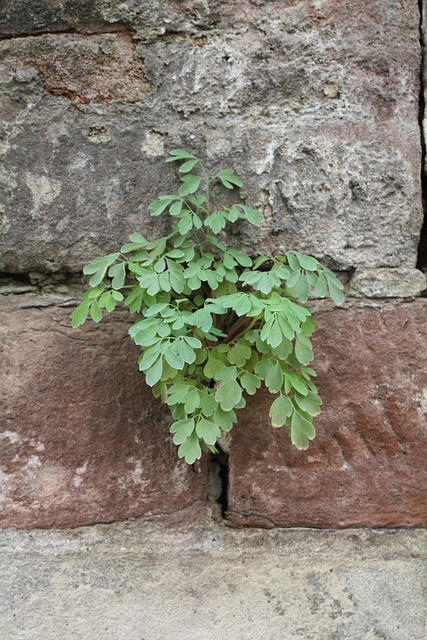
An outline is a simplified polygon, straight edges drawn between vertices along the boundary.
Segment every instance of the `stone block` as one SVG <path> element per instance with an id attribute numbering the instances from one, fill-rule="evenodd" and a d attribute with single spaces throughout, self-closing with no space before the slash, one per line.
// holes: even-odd
<path id="1" fill-rule="evenodd" d="M 231 165 L 245 182 L 242 197 L 265 212 L 265 223 L 256 235 L 244 228 L 236 239 L 250 252 L 295 248 L 312 254 L 338 269 L 415 267 L 422 216 L 420 189 L 421 155 L 418 116 L 420 50 L 418 6 L 410 0 L 390 6 L 389 0 L 328 1 L 315 8 L 312 2 L 198 2 L 79 2 L 77 6 L 40 0 L 37 13 L 27 9 L 28 3 L 7 1 L 0 18 L 5 39 L 0 45 L 1 108 L 3 124 L 0 147 L 4 168 L 0 173 L 0 272 L 78 272 L 87 261 L 124 243 L 131 231 L 142 230 L 152 236 L 165 229 L 163 221 L 150 219 L 146 210 L 151 199 L 174 188 L 175 168 L 163 164 L 169 150 L 179 145 L 199 154 L 214 170 Z M 23 31 L 24 6 L 28 27 Z M 70 29 L 72 33 L 47 33 Z"/>
<path id="2" fill-rule="evenodd" d="M 225 636 L 231 640 L 424 640 L 427 609 L 425 594 L 427 530 L 398 531 L 232 530 L 221 525 L 168 528 L 145 523 L 117 523 L 62 531 L 25 531 L 3 530 L 0 534 L 0 621 L 3 637 L 9 640 L 146 640 L 221 640 Z"/>
<path id="3" fill-rule="evenodd" d="M 397 297 L 395 298 L 416 297 L 423 293 L 427 286 L 426 275 L 422 272 L 416 269 L 410 269 L 402 267 L 397 269 L 358 269 L 350 281 L 350 295 L 357 297 L 378 298 Z"/>
<path id="4" fill-rule="evenodd" d="M 227 518 L 234 526 L 377 527 L 421 527 L 427 525 L 427 326 L 426 321 L 427 299 L 420 299 L 409 303 L 383 303 L 349 302 L 342 308 L 333 308 L 327 303 L 318 304 L 315 316 L 318 326 L 315 342 L 315 367 L 318 373 L 318 387 L 324 402 L 322 414 L 316 419 L 317 435 L 306 452 L 294 450 L 284 428 L 275 430 L 270 427 L 268 413 L 271 397 L 268 393 L 252 397 L 233 432 L 230 453 L 229 512 Z"/>
<path id="5" fill-rule="evenodd" d="M 153 398 L 137 366 L 138 349 L 128 339 L 126 318 L 120 313 L 106 320 L 101 330 L 91 322 L 77 331 L 70 328 L 70 301 L 63 297 L 25 295 L 2 297 L 0 304 L 1 365 L 0 436 L 0 527 L 65 527 L 142 517 L 173 522 L 189 522 L 206 515 L 206 473 L 197 473 L 178 458 L 168 430 L 168 411 Z"/>

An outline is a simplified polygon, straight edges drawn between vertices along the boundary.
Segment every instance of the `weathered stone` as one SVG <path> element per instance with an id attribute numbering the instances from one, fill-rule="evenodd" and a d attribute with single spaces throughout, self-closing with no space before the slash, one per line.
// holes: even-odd
<path id="1" fill-rule="evenodd" d="M 358 269 L 350 281 L 350 295 L 357 297 L 379 298 L 396 297 L 400 298 L 411 297 L 417 297 L 426 290 L 427 283 L 425 274 L 418 270 L 414 269 L 410 269 L 402 267 L 397 269 Z"/>
<path id="2" fill-rule="evenodd" d="M 10 640 L 94 640 L 106 639 L 147 640 L 219 640 L 224 637 L 234 640 L 425 640 L 426 606 L 427 531 L 359 531 L 256 530 L 236 531 L 218 525 L 169 528 L 138 523 L 127 523 L 120 525 L 104 525 L 67 531 L 0 531 L 0 621 L 3 637 Z"/>
<path id="3" fill-rule="evenodd" d="M 257 235 L 244 231 L 239 240 L 250 251 L 276 251 L 293 247 L 313 254 L 341 270 L 356 267 L 415 267 L 417 245 L 422 222 L 418 112 L 419 59 L 419 8 L 410 0 L 390 4 L 389 0 L 328 1 L 318 8 L 311 2 L 200 2 L 112 2 L 53 3 L 41 0 L 30 13 L 24 30 L 24 2 L 5 2 L 3 34 L 9 38 L 0 46 L 1 113 L 4 122 L 0 148 L 6 166 L 0 173 L 0 270 L 12 273 L 78 271 L 89 259 L 120 246 L 132 231 L 144 228 L 148 235 L 158 233 L 163 223 L 148 218 L 147 204 L 159 194 L 173 189 L 175 170 L 163 163 L 169 149 L 182 145 L 201 155 L 214 169 L 232 165 L 245 182 L 244 198 L 263 209 L 267 220 Z M 102 35 L 60 34 L 16 39 L 11 36 L 69 29 Z M 110 29 L 127 28 L 125 33 L 106 33 Z"/>
<path id="4" fill-rule="evenodd" d="M 230 452 L 229 520 L 233 525 L 333 527 L 365 526 L 374 527 L 427 526 L 427 326 L 426 321 L 427 299 L 407 303 L 348 303 L 342 308 L 334 309 L 326 303 L 318 304 L 315 316 L 318 326 L 315 347 L 319 391 L 324 403 L 323 412 L 316 420 L 318 434 L 306 453 L 293 449 L 285 429 L 271 429 L 268 416 L 271 396 L 265 393 L 251 399 L 232 434 L 232 444 Z"/>
<path id="5" fill-rule="evenodd" d="M 73 332 L 69 322 L 70 299 L 28 294 L 0 299 L 1 370 L 0 431 L 0 527 L 60 527 L 127 519 L 140 516 L 172 522 L 187 522 L 206 515 L 206 476 L 204 468 L 199 474 L 179 459 L 168 430 L 168 412 L 152 395 L 137 367 L 137 352 L 127 335 L 126 319 L 120 314 L 105 321 L 101 332 L 93 323 Z"/>

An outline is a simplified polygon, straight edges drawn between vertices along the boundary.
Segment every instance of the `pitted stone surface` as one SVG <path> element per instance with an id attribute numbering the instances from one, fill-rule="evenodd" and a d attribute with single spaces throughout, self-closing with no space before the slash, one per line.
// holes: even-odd
<path id="1" fill-rule="evenodd" d="M 383 269 L 358 269 L 355 274 L 351 279 L 350 286 L 350 295 L 357 297 L 378 298 L 396 297 L 397 298 L 416 297 L 423 293 L 426 289 L 427 285 L 426 275 L 420 270 L 407 268 L 389 269 L 381 268 Z"/>
<path id="2" fill-rule="evenodd" d="M 90 323 L 80 330 L 71 330 L 69 318 L 71 309 L 66 299 L 46 296 L 21 295 L 0 300 L 0 389 L 0 527 L 59 527 L 119 520 L 140 516 L 172 522 L 188 522 L 206 516 L 206 475 L 202 466 L 200 474 L 178 459 L 167 428 L 168 412 L 153 397 L 137 367 L 138 351 L 128 338 L 126 320 L 119 314 L 104 323 L 102 330 Z"/>
<path id="3" fill-rule="evenodd" d="M 3 636 L 9 640 L 123 640 L 187 640 L 190 636 L 202 640 L 222 640 L 225 636 L 233 640 L 382 640 L 424 640 L 426 619 L 426 531 L 366 531 L 354 530 L 339 532 L 305 530 L 269 531 L 256 530 L 236 531 L 218 525 L 170 529 L 133 523 L 93 527 L 59 532 L 1 531 L 0 536 L 0 622 Z"/>
<path id="4" fill-rule="evenodd" d="M 214 168 L 233 166 L 246 186 L 241 196 L 264 211 L 267 220 L 256 237 L 244 230 L 239 241 L 250 251 L 278 251 L 292 247 L 315 255 L 337 269 L 415 267 L 417 246 L 422 221 L 418 111 L 420 49 L 418 7 L 413 1 L 363 0 L 325 3 L 239 0 L 230 4 L 216 1 L 157 1 L 53 3 L 40 0 L 35 11 L 22 1 L 4 3 L 0 15 L 0 31 L 6 39 L 0 45 L 1 108 L 3 124 L 0 146 L 4 167 L 0 173 L 0 270 L 12 273 L 78 271 L 90 259 L 119 247 L 133 230 L 142 230 L 155 236 L 163 222 L 149 219 L 146 205 L 158 195 L 171 190 L 176 180 L 173 167 L 163 165 L 169 149 L 186 146 Z"/>
<path id="5" fill-rule="evenodd" d="M 322 413 L 315 421 L 317 435 L 306 452 L 299 452 L 292 447 L 285 429 L 271 429 L 267 413 L 273 397 L 267 393 L 257 395 L 240 414 L 239 424 L 231 431 L 229 502 L 228 520 L 236 526 L 311 526 L 318 527 L 381 526 L 402 527 L 427 525 L 427 326 L 426 321 L 427 299 L 420 299 L 414 302 L 398 304 L 348 303 L 342 308 L 334 309 L 327 303 L 318 304 L 314 316 L 319 327 L 315 337 L 315 366 L 319 390 L 324 403 Z"/>

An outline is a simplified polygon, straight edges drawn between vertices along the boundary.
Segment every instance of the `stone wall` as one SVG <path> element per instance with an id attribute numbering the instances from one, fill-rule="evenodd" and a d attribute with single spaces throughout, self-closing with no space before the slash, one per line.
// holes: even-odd
<path id="1" fill-rule="evenodd" d="M 415 0 L 234 0 L 161 0 L 97 1 L 5 0 L 0 9 L 0 69 L 2 128 L 0 136 L 0 256 L 1 374 L 0 525 L 22 527 L 72 526 L 141 517 L 169 522 L 193 522 L 218 513 L 218 468 L 205 461 L 195 470 L 178 461 L 167 431 L 167 413 L 150 395 L 135 365 L 136 352 L 127 341 L 127 322 L 119 312 L 101 328 L 89 325 L 72 332 L 68 316 L 79 297 L 81 268 L 92 258 L 116 248 L 136 229 L 156 236 L 162 223 L 149 218 L 147 204 L 175 183 L 174 169 L 163 163 L 170 148 L 184 147 L 200 155 L 213 167 L 232 166 L 244 182 L 243 199 L 263 209 L 266 219 L 257 236 L 243 233 L 239 241 L 249 252 L 294 249 L 308 252 L 342 275 L 349 296 L 342 310 L 316 302 L 318 383 L 326 406 L 317 423 L 319 435 L 307 454 L 292 450 L 285 433 L 269 429 L 263 398 L 243 413 L 228 451 L 229 479 L 225 516 L 233 526 L 424 526 L 427 522 L 425 461 L 427 394 L 425 240 L 419 240 L 423 224 L 422 141 L 420 129 L 420 10 Z"/>

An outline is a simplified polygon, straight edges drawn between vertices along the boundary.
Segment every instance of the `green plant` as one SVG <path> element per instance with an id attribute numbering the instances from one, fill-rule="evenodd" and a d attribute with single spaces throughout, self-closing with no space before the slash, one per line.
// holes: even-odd
<path id="1" fill-rule="evenodd" d="M 321 400 L 311 378 L 317 374 L 308 366 L 313 358 L 311 339 L 316 325 L 306 304 L 313 287 L 319 297 L 325 297 L 328 290 L 336 305 L 343 302 L 342 286 L 333 273 L 312 257 L 291 250 L 282 256 L 263 255 L 252 258 L 241 251 L 226 246 L 226 226 L 242 221 L 259 227 L 264 217 L 260 211 L 239 202 L 216 211 L 212 202 L 219 186 L 231 191 L 243 185 L 231 169 L 223 169 L 210 178 L 201 162 L 193 154 L 175 148 L 166 162 L 178 162 L 181 183 L 177 194 L 162 196 L 150 204 L 151 216 L 157 216 L 168 211 L 173 220 L 171 234 L 154 240 L 145 239 L 140 233 L 133 233 L 119 252 L 97 258 L 84 268 L 84 273 L 90 276 L 90 289 L 84 293 L 82 301 L 72 315 L 72 327 L 84 324 L 89 314 L 94 323 L 101 321 L 104 310 L 111 312 L 122 301 L 137 318 L 128 333 L 141 350 L 139 366 L 154 394 L 169 406 L 173 419 L 170 428 L 180 457 L 190 464 L 201 457 L 203 451 L 215 451 L 215 445 L 222 432 L 228 432 L 237 420 L 235 411 L 246 406 L 244 391 L 251 396 L 264 384 L 272 394 L 277 394 L 269 413 L 273 427 L 288 426 L 292 443 L 299 449 L 305 450 L 314 436 L 313 418 L 320 413 Z"/>

